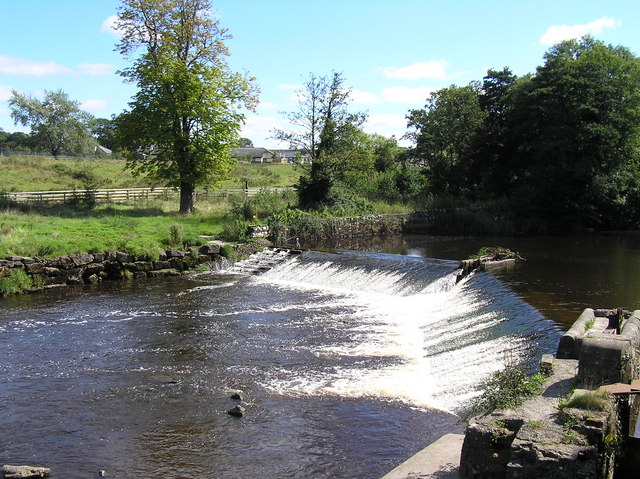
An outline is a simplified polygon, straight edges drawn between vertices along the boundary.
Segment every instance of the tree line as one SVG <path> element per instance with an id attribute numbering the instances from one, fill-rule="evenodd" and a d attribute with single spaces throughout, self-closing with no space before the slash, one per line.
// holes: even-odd
<path id="1" fill-rule="evenodd" d="M 482 81 L 461 87 L 453 85 L 433 93 L 423 109 L 411 110 L 408 117 L 413 158 L 425 169 L 430 194 L 455 196 L 473 201 L 503 200 L 512 218 L 523 231 L 554 231 L 589 227 L 602 229 L 633 228 L 640 226 L 640 171 L 639 167 L 640 113 L 640 60 L 625 47 L 607 45 L 588 36 L 578 40 L 565 41 L 554 46 L 544 55 L 544 64 L 538 67 L 535 73 L 518 77 L 507 68 L 488 71 Z"/>
<path id="2" fill-rule="evenodd" d="M 306 149 L 314 160 L 300 180 L 298 187 L 300 205 L 305 208 L 323 209 L 352 197 L 397 199 L 472 206 L 479 210 L 488 210 L 494 221 L 504 223 L 506 232 L 551 233 L 589 228 L 608 229 L 626 229 L 640 227 L 640 60 L 625 47 L 608 45 L 587 36 L 581 39 L 564 41 L 552 47 L 544 56 L 544 63 L 533 73 L 518 77 L 507 67 L 500 70 L 490 69 L 482 80 L 463 86 L 450 85 L 431 94 L 423 108 L 407 112 L 408 137 L 414 145 L 406 150 L 398 149 L 393 139 L 387 140 L 389 163 L 385 162 L 360 129 L 366 115 L 348 111 L 349 93 L 340 74 L 323 77 L 312 75 L 300 94 L 299 108 L 288 116 L 297 129 L 289 132 L 276 131 L 276 137 Z"/>
<path id="3" fill-rule="evenodd" d="M 640 60 L 625 47 L 607 45 L 590 37 L 566 41 L 552 47 L 534 73 L 518 77 L 508 68 L 489 70 L 483 79 L 464 86 L 452 85 L 432 93 L 423 108 L 407 112 L 409 148 L 399 147 L 397 139 L 364 133 L 365 113 L 350 110 L 351 91 L 341 73 L 311 74 L 298 95 L 298 108 L 288 114 L 291 130 L 273 130 L 273 137 L 304 151 L 309 159 L 297 183 L 298 207 L 308 210 L 368 213 L 373 201 L 406 202 L 419 206 L 439 200 L 483 206 L 502 205 L 492 217 L 511 223 L 512 231 L 539 232 L 588 228 L 636 228 L 640 223 L 640 177 L 638 152 L 640 136 Z M 239 133 L 245 114 L 256 106 L 258 92 L 254 78 L 232 71 L 226 62 L 229 33 L 218 24 L 209 0 L 121 0 L 118 24 L 122 37 L 116 48 L 131 64 L 119 74 L 138 89 L 125 112 L 111 119 L 96 119 L 87 114 L 62 91 L 47 92 L 41 101 L 14 91 L 9 102 L 14 122 L 31 126 L 30 141 L 54 154 L 85 151 L 97 143 L 120 151 L 132 171 L 181 188 L 180 212 L 193 210 L 195 185 L 212 185 L 224 178 L 232 162 L 230 149 L 240 143 Z M 0 141 L 10 141 L 7 135 L 0 131 Z"/>

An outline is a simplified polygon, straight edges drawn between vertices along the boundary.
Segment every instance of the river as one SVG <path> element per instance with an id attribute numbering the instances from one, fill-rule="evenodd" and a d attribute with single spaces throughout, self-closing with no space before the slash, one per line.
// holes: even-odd
<path id="1" fill-rule="evenodd" d="M 560 334 L 585 306 L 639 308 L 637 269 L 640 265 L 640 248 L 635 233 L 556 238 L 441 238 L 414 236 L 338 245 L 338 252 L 308 252 L 290 259 L 259 276 L 220 271 L 179 278 L 81 286 L 0 300 L 0 462 L 48 466 L 58 478 L 93 478 L 103 469 L 112 478 L 164 477 L 181 478 L 377 478 L 446 432 L 461 430 L 457 415 L 478 392 L 478 383 L 507 362 L 517 362 L 533 370 L 542 352 L 553 352 Z M 518 250 L 528 260 L 516 268 L 491 275 L 481 273 L 455 284 L 456 262 L 484 245 L 499 245 Z M 236 390 L 244 390 L 247 414 L 238 420 L 225 412 L 236 404 L 229 396 Z"/>

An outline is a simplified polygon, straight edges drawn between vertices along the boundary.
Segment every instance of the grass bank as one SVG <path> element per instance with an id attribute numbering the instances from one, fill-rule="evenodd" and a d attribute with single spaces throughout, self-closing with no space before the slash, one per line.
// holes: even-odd
<path id="1" fill-rule="evenodd" d="M 25 191 L 81 190 L 89 186 L 97 188 L 124 188 L 158 186 L 143 178 L 136 178 L 126 169 L 124 160 L 109 158 L 95 158 L 57 159 L 34 156 L 18 156 L 0 157 L 0 170 L 3 176 L 0 191 L 10 192 Z M 227 180 L 221 185 L 225 187 L 260 187 L 291 186 L 296 182 L 300 174 L 298 166 L 285 164 L 269 165 L 241 164 L 234 165 Z"/>
<path id="2" fill-rule="evenodd" d="M 176 202 L 155 200 L 131 205 L 119 204 L 101 205 L 91 209 L 62 206 L 31 208 L 6 208 L 0 217 L 0 257 L 23 256 L 55 257 L 61 255 L 116 250 L 138 255 L 144 255 L 158 247 L 195 245 L 204 242 L 200 235 L 219 235 L 222 230 L 222 220 L 228 209 L 227 203 L 201 203 L 197 212 L 190 215 L 177 214 L 178 206 Z"/>

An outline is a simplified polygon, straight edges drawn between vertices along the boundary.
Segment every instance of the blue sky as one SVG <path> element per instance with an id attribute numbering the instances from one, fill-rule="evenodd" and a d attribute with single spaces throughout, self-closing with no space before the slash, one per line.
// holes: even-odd
<path id="1" fill-rule="evenodd" d="M 567 0 L 543 1 L 389 0 L 216 0 L 213 4 L 221 23 L 235 37 L 227 43 L 231 51 L 229 63 L 234 70 L 248 72 L 256 78 L 261 91 L 261 103 L 256 113 L 248 112 L 243 134 L 257 146 L 282 147 L 269 137 L 273 128 L 288 129 L 283 113 L 296 109 L 295 92 L 312 72 L 320 76 L 342 71 L 347 85 L 353 89 L 353 110 L 369 112 L 365 131 L 400 137 L 406 132 L 405 116 L 410 109 L 422 107 L 430 92 L 452 84 L 465 85 L 474 80 L 481 80 L 488 68 L 510 67 L 517 75 L 533 72 L 543 61 L 544 54 L 556 41 L 589 33 L 606 43 L 626 46 L 636 55 L 640 54 L 640 10 L 636 0 L 581 1 Z M 0 30 L 0 127 L 6 131 L 25 131 L 11 120 L 7 101 L 12 89 L 40 97 L 45 90 L 63 89 L 86 110 L 100 118 L 122 112 L 134 92 L 132 85 L 125 85 L 115 71 L 128 65 L 113 49 L 118 37 L 107 27 L 119 4 L 119 0 L 0 0 L 3 21 Z"/>

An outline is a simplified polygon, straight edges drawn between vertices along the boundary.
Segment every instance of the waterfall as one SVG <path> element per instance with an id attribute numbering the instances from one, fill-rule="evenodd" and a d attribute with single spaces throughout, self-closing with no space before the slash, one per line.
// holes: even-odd
<path id="1" fill-rule="evenodd" d="M 458 262 L 396 255 L 343 251 L 335 254 L 310 251 L 293 257 L 283 253 L 269 254 L 253 259 L 234 272 L 256 273 L 264 263 L 264 272 L 254 278 L 254 282 L 292 292 L 301 299 L 298 303 L 279 306 L 279 311 L 295 310 L 304 315 L 304 321 L 325 332 L 324 337 L 285 346 L 309 352 L 317 361 L 303 368 L 281 367 L 268 373 L 262 384 L 267 388 L 285 395 L 338 395 L 346 397 L 372 397 L 403 401 L 417 407 L 434 408 L 454 412 L 460 409 L 477 394 L 479 384 L 510 361 L 530 366 L 543 346 L 539 341 L 549 327 L 538 312 L 522 301 L 495 278 L 485 273 L 477 273 L 457 284 Z M 280 327 L 284 330 L 293 326 L 286 323 L 286 314 Z"/>

